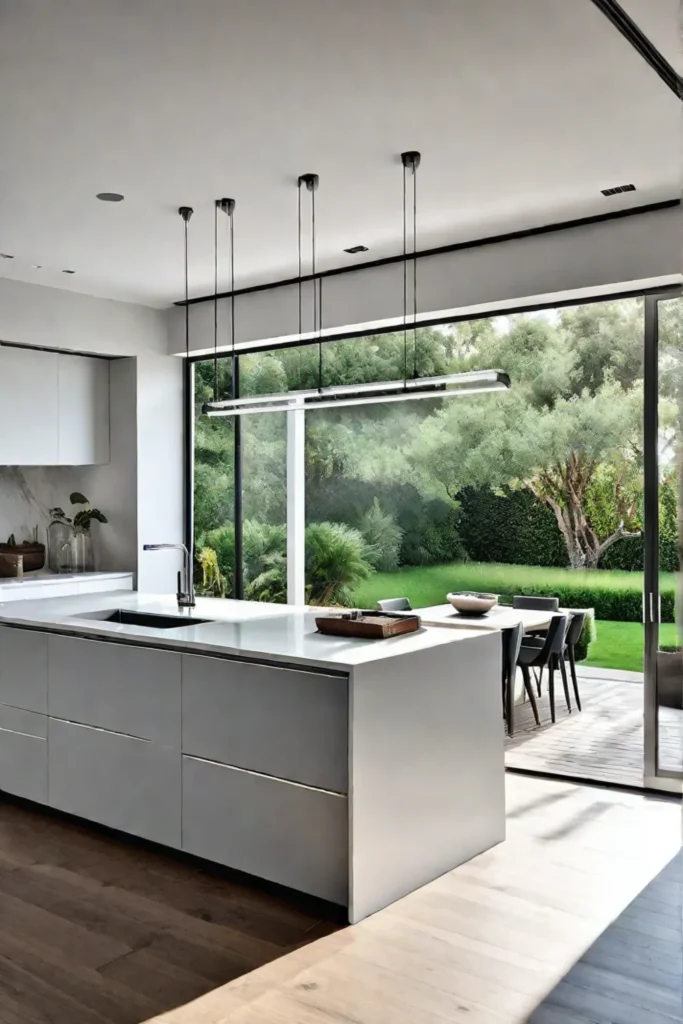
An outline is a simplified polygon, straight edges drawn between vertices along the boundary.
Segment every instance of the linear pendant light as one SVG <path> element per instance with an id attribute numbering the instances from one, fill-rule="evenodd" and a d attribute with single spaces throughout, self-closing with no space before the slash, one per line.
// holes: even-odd
<path id="1" fill-rule="evenodd" d="M 235 400 L 215 401 L 205 405 L 202 412 L 211 417 L 226 416 L 230 417 L 268 412 L 285 412 L 297 409 L 312 410 L 426 399 L 460 397 L 508 389 L 512 384 L 506 371 L 495 369 L 462 372 L 429 377 L 418 377 L 417 302 L 417 172 L 422 156 L 418 151 L 407 151 L 401 154 L 403 173 L 403 294 L 404 378 L 393 381 L 322 387 L 322 322 L 318 323 L 318 314 L 322 299 L 318 305 L 316 298 L 315 194 L 318 185 L 318 175 L 303 175 L 298 179 L 299 195 L 299 334 L 302 335 L 302 303 L 301 294 L 302 272 L 301 249 L 301 187 L 305 184 L 312 196 L 312 228 L 313 334 L 318 331 L 319 361 L 319 388 L 265 395 Z M 412 219 L 413 297 L 412 326 L 412 376 L 408 375 L 408 253 L 407 174 L 413 175 Z"/>

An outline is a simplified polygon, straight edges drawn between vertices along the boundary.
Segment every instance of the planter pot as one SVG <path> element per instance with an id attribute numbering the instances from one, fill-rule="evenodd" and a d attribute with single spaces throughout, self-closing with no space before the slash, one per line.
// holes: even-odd
<path id="1" fill-rule="evenodd" d="M 678 709 L 683 709 L 683 652 L 675 652 L 657 651 L 657 689 L 659 706 Z"/>

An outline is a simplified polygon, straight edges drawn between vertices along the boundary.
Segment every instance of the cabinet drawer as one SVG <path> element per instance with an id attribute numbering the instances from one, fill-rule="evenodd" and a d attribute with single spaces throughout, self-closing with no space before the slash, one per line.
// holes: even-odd
<path id="1" fill-rule="evenodd" d="M 45 716 L 11 707 L 0 705 L 0 790 L 43 804 L 48 802 L 47 774 L 47 720 Z"/>
<path id="2" fill-rule="evenodd" d="M 345 797 L 191 757 L 183 756 L 183 849 L 204 858 L 345 906 L 348 898 L 347 801 Z"/>
<path id="3" fill-rule="evenodd" d="M 72 723 L 50 719 L 48 724 L 49 752 L 50 805 L 66 812 L 179 849 L 181 837 L 181 768 L 179 751 L 157 745 L 151 742 Z"/>
<path id="4" fill-rule="evenodd" d="M 19 708 L 44 714 L 47 710 L 47 635 L 36 631 L 0 626 L 0 702 Z"/>
<path id="5" fill-rule="evenodd" d="M 49 712 L 51 716 L 148 739 L 179 749 L 181 693 L 180 678 L 180 655 L 168 652 L 63 636 L 50 635 L 49 640 Z"/>
<path id="6" fill-rule="evenodd" d="M 346 792 L 348 785 L 348 692 L 346 679 L 280 668 L 191 655 L 183 655 L 183 752 L 192 755 L 337 792 Z"/>

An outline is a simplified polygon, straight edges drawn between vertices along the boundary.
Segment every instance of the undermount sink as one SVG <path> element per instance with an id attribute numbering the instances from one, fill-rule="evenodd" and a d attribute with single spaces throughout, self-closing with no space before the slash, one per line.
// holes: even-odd
<path id="1" fill-rule="evenodd" d="M 171 629 L 202 624 L 212 621 L 204 619 L 191 617 L 187 615 L 168 615 L 152 613 L 145 613 L 121 609 L 114 609 L 80 614 L 78 618 L 161 629 Z"/>

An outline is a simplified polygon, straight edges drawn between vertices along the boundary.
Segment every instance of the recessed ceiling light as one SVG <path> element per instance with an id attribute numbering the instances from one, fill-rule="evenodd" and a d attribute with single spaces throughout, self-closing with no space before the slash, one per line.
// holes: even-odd
<path id="1" fill-rule="evenodd" d="M 14 259 L 14 256 L 9 254 L 4 253 L 0 253 L 0 258 L 7 259 Z"/>
<path id="2" fill-rule="evenodd" d="M 123 201 L 124 197 L 122 194 L 113 192 L 101 192 L 96 195 L 96 198 L 104 202 L 114 202 L 114 203 Z"/>
<path id="3" fill-rule="evenodd" d="M 368 247 L 364 245 L 360 244 L 342 250 L 349 254 L 355 254 L 369 251 Z"/>
<path id="4" fill-rule="evenodd" d="M 63 272 L 61 273 L 70 274 L 75 274 L 75 270 L 71 269 L 65 269 L 61 271 Z"/>

